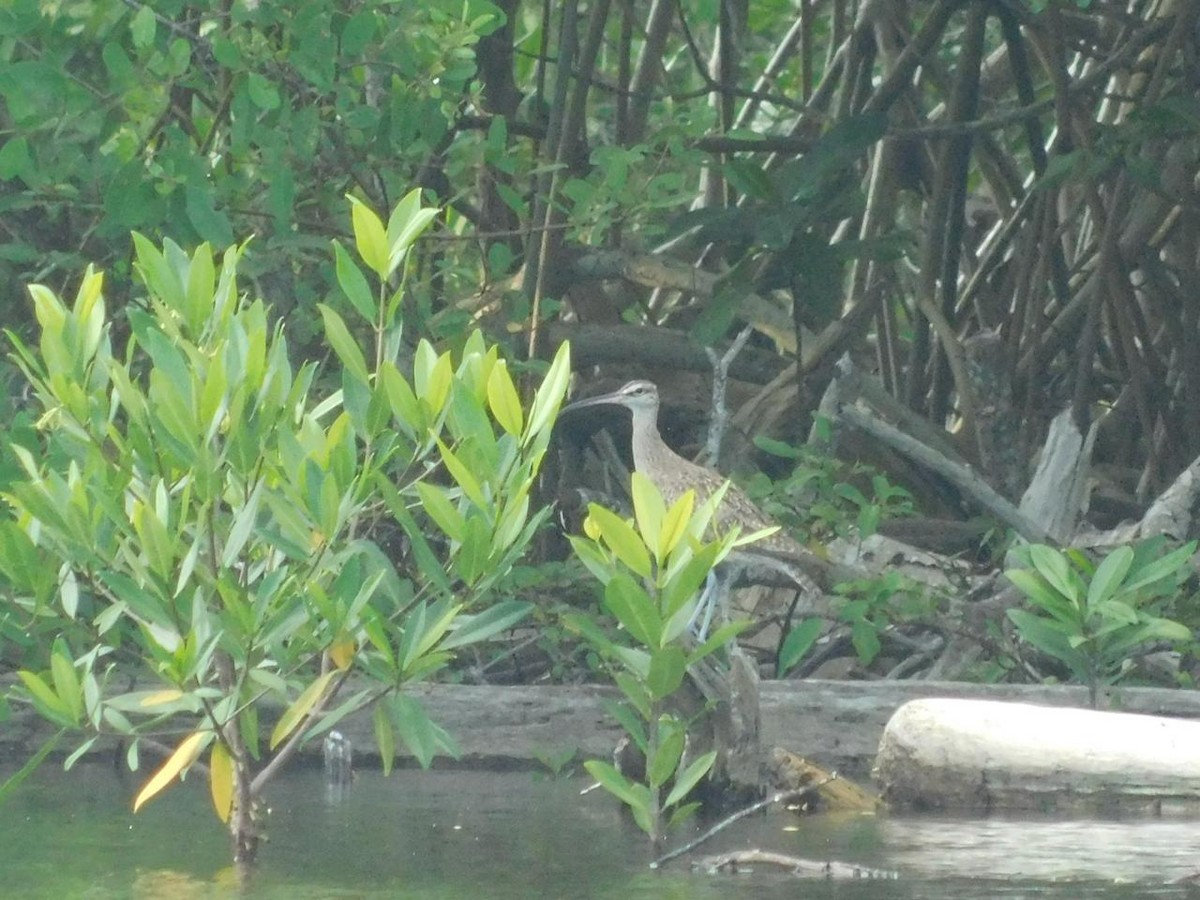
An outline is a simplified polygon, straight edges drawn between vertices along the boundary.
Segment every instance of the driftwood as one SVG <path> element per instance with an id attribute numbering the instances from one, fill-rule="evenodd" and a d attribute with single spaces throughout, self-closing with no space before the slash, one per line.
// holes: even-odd
<path id="1" fill-rule="evenodd" d="M 883 870 L 834 861 L 823 862 L 808 860 L 768 851 L 752 849 L 727 853 L 698 860 L 693 863 L 693 868 L 712 874 L 720 872 L 737 872 L 740 868 L 765 864 L 786 869 L 794 876 L 802 878 L 822 878 L 832 880 L 894 880 L 899 878 L 899 872 Z"/>
<path id="2" fill-rule="evenodd" d="M 1081 545 L 1093 547 L 1108 547 L 1131 542 L 1140 538 L 1162 535 L 1175 540 L 1184 540 L 1193 534 L 1197 508 L 1200 503 L 1200 458 L 1196 458 L 1151 505 L 1139 521 L 1126 523 L 1104 532 L 1091 531 L 1081 534 L 1078 541 Z"/>
<path id="3" fill-rule="evenodd" d="M 838 410 L 838 419 L 877 439 L 945 478 L 968 498 L 1028 540 L 1045 543 L 1052 541 L 1049 532 L 1041 525 L 1027 516 L 990 486 L 977 472 L 944 456 L 894 427 L 853 406 L 843 405 Z"/>
<path id="4" fill-rule="evenodd" d="M 1067 544 L 1074 538 L 1086 500 L 1087 481 L 1097 428 L 1094 422 L 1085 436 L 1080 432 L 1070 410 L 1063 410 L 1052 421 L 1042 451 L 1038 467 L 1021 500 L 1020 509 L 1029 518 L 1042 524 L 1056 543 Z"/>
<path id="5" fill-rule="evenodd" d="M 1200 759 L 1194 751 L 1200 743 L 1200 722 L 1115 712 L 1077 709 L 1053 709 L 1029 704 L 941 698 L 912 701 L 899 709 L 887 725 L 877 756 L 877 774 L 889 805 L 920 809 L 948 809 L 981 812 L 1018 809 L 1066 812 L 1161 812 L 1164 806 L 1194 810 L 1200 807 Z"/>

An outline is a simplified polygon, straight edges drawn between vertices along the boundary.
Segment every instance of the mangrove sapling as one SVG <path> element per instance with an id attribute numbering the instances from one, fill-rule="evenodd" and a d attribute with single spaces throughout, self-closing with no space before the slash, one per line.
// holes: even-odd
<path id="1" fill-rule="evenodd" d="M 1136 653 L 1155 641 L 1186 642 L 1193 639 L 1190 628 L 1163 615 L 1171 609 L 1186 578 L 1191 574 L 1190 559 L 1197 549 L 1195 540 L 1164 555 L 1162 538 L 1153 538 L 1134 545 L 1115 548 L 1097 566 L 1081 550 L 1060 550 L 1044 545 L 1031 545 L 1014 551 L 1029 567 L 1005 571 L 1008 578 L 1030 601 L 1034 610 L 1010 609 L 1008 614 L 1022 640 L 1064 665 L 1075 679 L 1088 686 L 1092 707 L 1096 707 L 1099 688 L 1115 683 L 1130 671 Z"/>
<path id="2" fill-rule="evenodd" d="M 657 488 L 640 472 L 632 475 L 633 522 L 593 503 L 584 525 L 585 535 L 570 538 L 577 556 L 603 586 L 603 605 L 621 627 L 617 635 L 610 635 L 593 616 L 578 612 L 568 615 L 566 623 L 599 651 L 624 699 L 607 707 L 646 761 L 642 778 L 624 773 L 605 761 L 591 760 L 584 764 L 591 775 L 627 806 L 656 849 L 661 845 L 668 830 L 693 815 L 699 804 L 686 801 L 693 788 L 709 773 L 717 757 L 713 749 L 689 760 L 685 751 L 694 721 L 681 713 L 677 698 L 689 669 L 730 644 L 747 623 L 723 623 L 698 647 L 689 629 L 709 575 L 733 548 L 758 536 L 741 537 L 734 531 L 706 541 L 713 515 L 725 491 L 718 491 L 696 509 L 694 491 L 685 492 L 668 510 Z"/>
<path id="3" fill-rule="evenodd" d="M 9 334 L 40 411 L 36 440 L 13 445 L 23 470 L 3 494 L 14 516 L 0 525 L 0 566 L 16 606 L 31 621 L 52 620 L 62 631 L 40 663 L 25 666 L 15 697 L 58 726 L 85 736 L 68 766 L 104 734 L 122 737 L 133 770 L 149 743 L 167 746 L 166 759 L 136 793 L 135 810 L 205 757 L 215 811 L 231 830 L 235 860 L 254 860 L 262 828 L 262 791 L 302 743 L 322 734 L 348 713 L 374 704 L 375 731 L 385 770 L 392 765 L 398 735 L 423 765 L 455 744 L 402 687 L 444 669 L 459 648 L 485 640 L 525 616 L 529 604 L 511 601 L 479 606 L 491 586 L 511 568 L 546 513 L 530 511 L 529 497 L 570 372 L 566 346 L 559 352 L 527 410 L 497 349 L 472 334 L 455 357 L 420 340 L 409 377 L 399 371 L 401 288 L 389 287 L 432 215 L 414 191 L 397 206 L 386 225 L 364 204 L 353 200 L 354 237 L 361 258 L 377 279 L 377 291 L 342 246 L 335 245 L 337 277 L 374 339 L 370 364 L 338 312 L 323 307 L 324 334 L 340 367 L 337 392 L 318 398 L 315 365 L 291 366 L 281 323 L 271 321 L 267 305 L 239 293 L 236 270 L 246 248 L 233 246 L 218 263 L 206 244 L 189 255 L 168 240 L 161 250 L 135 235 L 135 265 L 147 292 L 144 304 L 129 308 L 127 346 L 116 355 L 98 273 L 88 270 L 70 307 L 43 285 L 31 288 L 41 333 L 34 347 Z M 400 568 L 371 537 L 389 525 L 402 529 L 411 550 Z M 268 703 L 284 707 L 267 736 L 261 724 Z"/>

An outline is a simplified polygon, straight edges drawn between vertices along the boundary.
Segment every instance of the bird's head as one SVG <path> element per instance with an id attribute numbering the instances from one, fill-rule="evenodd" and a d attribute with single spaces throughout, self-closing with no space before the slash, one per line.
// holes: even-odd
<path id="1" fill-rule="evenodd" d="M 633 380 L 615 391 L 576 401 L 564 408 L 564 412 L 585 407 L 604 405 L 619 405 L 628 408 L 636 415 L 648 413 L 653 415 L 657 413 L 659 402 L 658 390 L 652 382 L 644 380 Z"/>

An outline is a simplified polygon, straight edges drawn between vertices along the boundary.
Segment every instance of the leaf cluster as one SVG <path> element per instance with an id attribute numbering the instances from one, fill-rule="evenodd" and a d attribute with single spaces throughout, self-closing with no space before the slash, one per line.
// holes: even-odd
<path id="1" fill-rule="evenodd" d="M 594 618 L 578 611 L 567 616 L 568 627 L 580 634 L 601 653 L 625 699 L 608 707 L 646 761 L 645 780 L 640 782 L 603 761 L 589 761 L 584 765 L 601 784 L 629 807 L 637 823 L 657 844 L 669 828 L 695 812 L 696 803 L 683 803 L 690 791 L 710 770 L 716 758 L 714 750 L 688 761 L 685 754 L 689 722 L 672 708 L 671 699 L 682 689 L 688 669 L 731 643 L 747 623 L 723 623 L 697 647 L 691 631 L 702 601 L 701 591 L 714 569 L 734 547 L 748 540 L 734 532 L 712 539 L 708 537 L 724 488 L 697 506 L 694 492 L 688 490 L 668 508 L 651 480 L 635 471 L 631 488 L 635 516 L 631 522 L 600 506 L 591 504 L 583 535 L 570 538 L 576 555 L 603 586 L 603 606 L 621 628 L 615 637 L 606 632 Z"/>
<path id="2" fill-rule="evenodd" d="M 401 688 L 444 669 L 460 648 L 488 639 L 528 614 L 527 602 L 479 603 L 520 556 L 544 514 L 531 512 L 529 498 L 570 373 L 565 344 L 526 408 L 498 351 L 475 333 L 455 357 L 423 340 L 402 372 L 398 292 L 388 282 L 404 268 L 410 247 L 435 216 L 413 192 L 395 208 L 386 226 L 364 203 L 352 201 L 357 249 L 377 288 L 342 247 L 335 246 L 339 279 L 375 338 L 369 363 L 338 313 L 327 307 L 323 323 L 342 387 L 324 398 L 316 394 L 316 365 L 292 368 L 283 329 L 261 300 L 250 300 L 238 287 L 238 268 L 246 247 L 229 248 L 218 263 L 206 243 L 190 255 L 168 240 L 161 249 L 135 234 L 135 265 L 145 287 L 145 303 L 128 311 L 128 338 L 121 354 L 114 352 L 114 323 L 106 314 L 100 274 L 89 269 L 69 306 L 44 285 L 31 288 L 41 330 L 35 345 L 8 334 L 40 412 L 35 439 L 11 445 L 22 471 L 3 493 L 13 518 L 4 522 L 0 566 L 12 599 L 9 611 L 36 627 L 59 632 L 44 665 L 22 669 L 20 698 L 52 722 L 88 736 L 70 762 L 104 733 L 128 738 L 130 767 L 137 768 L 141 740 L 186 733 L 134 802 L 139 806 L 181 775 L 208 749 L 214 802 L 223 819 L 252 792 L 252 764 L 271 750 L 273 763 L 355 710 L 376 702 L 375 732 L 387 768 L 400 737 L 423 765 L 455 744 Z M 413 565 L 402 570 L 368 534 L 385 513 L 408 538 Z M 260 717 L 269 702 L 284 707 L 267 738 L 260 737 Z M 350 697 L 338 697 L 353 674 L 358 677 Z M 431 540 L 429 523 L 441 530 L 445 541 Z"/>
<path id="3" fill-rule="evenodd" d="M 1006 570 L 1006 576 L 1029 600 L 1034 609 L 1010 609 L 1007 614 L 1022 639 L 1066 667 L 1073 677 L 1089 686 L 1094 704 L 1099 687 L 1114 683 L 1130 671 L 1135 654 L 1154 642 L 1186 642 L 1192 640 L 1191 629 L 1167 616 L 1191 572 L 1189 561 L 1197 549 L 1194 541 L 1163 554 L 1163 541 L 1157 538 L 1115 548 L 1097 564 L 1078 550 L 1059 550 L 1043 545 L 1032 545 L 1015 551 L 1027 566 Z"/>

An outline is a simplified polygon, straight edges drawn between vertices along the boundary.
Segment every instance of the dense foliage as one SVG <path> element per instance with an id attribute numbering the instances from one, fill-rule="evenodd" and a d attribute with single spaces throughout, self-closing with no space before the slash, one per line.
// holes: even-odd
<path id="1" fill-rule="evenodd" d="M 414 193 L 397 206 L 386 225 L 360 202 L 354 208 L 356 247 L 381 287 L 376 297 L 351 256 L 337 244 L 338 269 L 355 307 L 372 324 L 377 343 L 369 363 L 336 312 L 324 307 L 324 334 L 340 365 L 339 390 L 321 397 L 313 363 L 293 370 L 280 321 L 239 289 L 237 271 L 244 248 L 230 247 L 218 266 L 207 243 L 189 255 L 169 240 L 161 251 L 138 235 L 135 261 L 146 299 L 126 310 L 131 332 L 118 353 L 97 273 L 89 270 L 70 306 L 41 284 L 32 287 L 40 329 L 35 346 L 9 334 L 39 410 L 38 432 L 13 448 L 23 470 L 3 495 L 12 518 L 3 522 L 0 561 L 6 592 L 0 623 L 5 635 L 26 635 L 21 698 L 51 722 L 85 738 L 67 765 L 103 736 L 122 739 L 130 768 L 138 769 L 144 745 L 167 758 L 134 800 L 136 810 L 207 752 L 214 806 L 233 834 L 235 860 L 253 860 L 263 826 L 262 788 L 304 741 L 320 736 L 350 712 L 374 706 L 375 734 L 385 770 L 390 770 L 399 736 L 423 765 L 456 745 L 402 689 L 447 667 L 457 649 L 487 639 L 525 617 L 531 604 L 510 599 L 481 604 L 524 551 L 549 510 L 532 508 L 529 498 L 570 373 L 565 345 L 526 410 L 500 354 L 476 333 L 456 355 L 420 341 L 408 374 L 400 369 L 399 295 L 386 286 L 433 215 Z M 379 540 L 395 531 L 406 538 L 408 553 L 386 552 Z M 259 721 L 271 704 L 281 708 L 267 736 Z"/>

